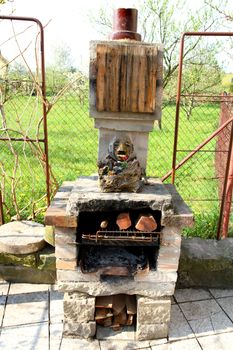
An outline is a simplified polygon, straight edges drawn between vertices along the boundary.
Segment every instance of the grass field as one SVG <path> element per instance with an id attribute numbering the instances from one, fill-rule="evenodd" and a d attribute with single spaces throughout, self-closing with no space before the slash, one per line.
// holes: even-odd
<path id="1" fill-rule="evenodd" d="M 88 114 L 88 104 L 80 105 L 74 95 L 67 95 L 60 99 L 48 114 L 49 150 L 49 158 L 53 173 L 59 185 L 65 180 L 73 180 L 82 175 L 88 175 L 96 172 L 96 168 L 98 141 L 98 132 L 93 125 L 93 121 Z M 185 230 L 186 235 L 197 235 L 205 237 L 214 237 L 216 224 L 218 216 L 218 189 L 215 177 L 214 154 L 216 140 L 214 139 L 204 150 L 196 155 L 177 172 L 176 185 L 183 197 L 192 207 L 196 215 L 197 225 L 193 230 Z M 8 142 L 0 142 L 0 159 L 2 170 L 2 179 L 5 179 L 5 199 L 11 210 L 10 214 L 15 215 L 11 204 L 12 178 L 16 179 L 16 191 L 19 208 L 23 208 L 29 203 L 29 207 L 22 211 L 22 217 L 26 217 L 30 214 L 32 202 L 40 198 L 45 192 L 45 180 L 43 168 L 36 159 L 37 145 L 31 146 L 24 142 L 13 142 L 12 144 L 19 161 L 19 167 L 14 175 L 12 171 L 15 163 L 15 156 L 10 148 Z M 184 158 L 189 152 L 215 130 L 219 121 L 219 104 L 197 104 L 189 121 L 181 109 L 177 162 Z M 175 104 L 171 104 L 164 107 L 161 131 L 155 121 L 154 130 L 150 133 L 147 173 L 148 176 L 161 177 L 171 169 L 174 132 Z M 8 128 L 15 130 L 10 132 L 11 137 L 17 137 L 19 131 L 25 133 L 31 137 L 35 138 L 38 121 L 41 116 L 41 106 L 35 97 L 30 98 L 18 96 L 5 104 L 5 110 Z M 44 207 L 44 200 L 36 204 L 35 208 Z M 41 212 L 38 216 L 41 221 L 43 217 Z M 39 135 L 43 135 L 42 128 Z"/>

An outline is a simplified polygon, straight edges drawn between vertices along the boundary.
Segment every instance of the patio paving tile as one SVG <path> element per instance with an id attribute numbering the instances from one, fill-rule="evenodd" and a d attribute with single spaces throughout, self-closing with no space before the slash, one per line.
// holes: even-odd
<path id="1" fill-rule="evenodd" d="M 37 293 L 27 293 L 12 295 L 8 296 L 7 305 L 6 304 L 5 314 L 3 322 L 3 327 L 17 325 L 21 325 L 41 322 L 48 321 L 48 296 L 47 292 L 39 292 Z"/>
<path id="2" fill-rule="evenodd" d="M 188 288 L 184 289 L 176 289 L 175 292 L 174 296 L 176 300 L 178 303 L 190 301 L 195 301 L 200 300 L 211 299 L 212 297 L 208 290 L 201 289 L 197 289 Z"/>
<path id="3" fill-rule="evenodd" d="M 194 339 L 189 339 L 181 340 L 170 343 L 151 347 L 152 350 L 202 350 L 196 339 L 192 338 Z"/>
<path id="4" fill-rule="evenodd" d="M 221 332 L 232 331 L 233 329 L 233 324 L 222 310 L 215 300 L 206 300 L 202 301 L 183 303 L 180 306 L 191 327 L 193 331 L 196 335 L 205 334 L 212 334 Z"/>
<path id="5" fill-rule="evenodd" d="M 146 349 L 150 349 L 150 346 L 149 341 L 123 341 L 125 340 L 120 341 L 102 340 L 104 341 L 100 341 L 100 346 L 101 350 L 129 350 Z"/>
<path id="6" fill-rule="evenodd" d="M 217 301 L 221 306 L 225 312 L 230 318 L 233 322 L 233 297 L 227 297 L 223 298 L 217 299 Z"/>
<path id="7" fill-rule="evenodd" d="M 209 289 L 211 293 L 212 293 L 215 298 L 227 297 L 232 296 L 233 296 L 233 289 Z"/>
<path id="8" fill-rule="evenodd" d="M 9 283 L 4 281 L 0 281 L 0 296 L 6 296 L 8 292 L 9 287 Z"/>
<path id="9" fill-rule="evenodd" d="M 50 322 L 53 323 L 59 323 L 63 321 L 63 299 L 64 293 L 56 291 L 50 291 Z"/>
<path id="10" fill-rule="evenodd" d="M 185 318 L 178 305 L 172 305 L 171 310 L 171 318 L 169 330 L 169 341 L 185 338 L 190 338 L 194 337 L 193 331 Z"/>
<path id="11" fill-rule="evenodd" d="M 27 293 L 46 292 L 49 290 L 49 285 L 47 284 L 37 284 L 19 283 L 11 283 L 9 293 L 9 295 L 13 295 Z"/>
<path id="12" fill-rule="evenodd" d="M 60 350 L 100 350 L 99 342 L 97 340 L 91 341 L 79 339 L 63 338 L 62 341 Z"/>
<path id="13" fill-rule="evenodd" d="M 48 349 L 48 323 L 44 322 L 46 323 L 34 324 L 25 326 L 17 327 L 11 327 L 3 328 L 0 337 L 0 349 L 9 350 L 22 350 L 31 349 L 35 350 Z"/>
<path id="14" fill-rule="evenodd" d="M 229 350 L 233 348 L 233 333 L 231 332 L 227 333 L 224 333 L 210 336 L 202 337 L 198 337 L 198 341 L 199 341 L 203 350 L 215 350 L 213 349 L 220 350 Z"/>

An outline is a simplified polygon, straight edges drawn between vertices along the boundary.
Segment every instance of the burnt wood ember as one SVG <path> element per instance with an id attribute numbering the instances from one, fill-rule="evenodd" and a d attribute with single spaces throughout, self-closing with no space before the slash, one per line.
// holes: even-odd
<path id="1" fill-rule="evenodd" d="M 81 252 L 81 262 L 80 262 L 83 273 L 96 272 L 100 269 L 104 269 L 105 268 L 109 269 L 118 267 L 123 268 L 127 271 L 129 276 L 135 274 L 138 270 L 142 270 L 146 268 L 148 264 L 148 258 L 143 249 L 138 247 L 133 249 L 129 248 L 115 247 L 98 247 L 86 246 Z"/>

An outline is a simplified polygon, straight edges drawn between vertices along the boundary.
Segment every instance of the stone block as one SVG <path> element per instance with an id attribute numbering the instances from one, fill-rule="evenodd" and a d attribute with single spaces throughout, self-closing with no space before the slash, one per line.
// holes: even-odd
<path id="1" fill-rule="evenodd" d="M 25 283 L 39 283 L 37 284 L 43 283 L 54 284 L 56 281 L 56 273 L 55 269 L 53 270 L 40 269 L 36 268 L 32 268 L 24 266 L 8 266 L 0 265 L 0 279 L 2 279 L 10 282 Z"/>
<path id="2" fill-rule="evenodd" d="M 58 290 L 65 292 L 79 292 L 86 293 L 92 296 L 98 296 L 122 294 L 126 294 L 133 295 L 137 294 L 143 296 L 154 298 L 162 297 L 166 296 L 170 296 L 174 294 L 175 286 L 175 282 L 166 282 L 162 283 L 146 282 L 139 283 L 130 278 L 123 277 L 117 278 L 113 277 L 109 277 L 102 280 L 98 282 L 74 282 L 62 281 L 58 279 Z"/>
<path id="3" fill-rule="evenodd" d="M 139 272 L 134 276 L 134 281 L 143 282 L 152 282 L 156 283 L 171 282 L 176 282 L 177 278 L 177 272 L 164 272 L 155 270 L 155 271 L 152 270 L 144 272 L 143 271 L 143 270 Z"/>
<path id="4" fill-rule="evenodd" d="M 161 323 L 155 324 L 137 324 L 137 328 L 136 332 L 137 340 L 152 340 L 167 337 L 168 335 L 168 324 L 166 323 Z"/>
<path id="5" fill-rule="evenodd" d="M 23 254 L 17 255 L 1 252 L 0 253 L 0 264 L 5 265 L 19 265 L 31 267 L 36 267 L 36 254 L 29 254 L 21 255 Z"/>
<path id="6" fill-rule="evenodd" d="M 77 293 L 65 293 L 64 296 L 64 300 L 63 304 L 64 308 L 64 316 L 66 320 L 75 322 L 79 323 L 92 321 L 94 320 L 95 308 L 95 297 L 81 296 Z"/>
<path id="7" fill-rule="evenodd" d="M 68 227 L 55 227 L 55 234 L 58 238 L 59 236 L 62 240 L 62 236 L 64 240 L 67 239 L 74 240 L 75 242 L 77 228 L 75 227 L 70 228 Z"/>
<path id="8" fill-rule="evenodd" d="M 67 321 L 65 320 L 64 324 L 63 333 L 64 336 L 69 336 L 77 338 L 82 338 L 86 339 L 94 337 L 96 332 L 96 322 L 93 321 L 84 323 L 79 323 Z"/>
<path id="9" fill-rule="evenodd" d="M 166 246 L 170 247 L 179 248 L 181 245 L 181 236 L 180 229 L 177 228 L 173 226 L 169 227 L 164 227 L 161 232 L 161 246 Z"/>
<path id="10" fill-rule="evenodd" d="M 158 299 L 158 300 L 142 297 L 138 297 L 137 300 L 137 323 L 142 324 L 148 324 L 157 323 L 155 324 L 164 323 L 168 323 L 170 320 L 171 305 L 171 301 L 170 298 L 164 299 Z"/>
<path id="11" fill-rule="evenodd" d="M 100 277 L 98 274 L 94 273 L 90 273 L 86 274 L 82 273 L 82 272 L 79 266 L 74 270 L 57 270 L 57 277 L 58 281 L 69 282 L 96 282 L 100 281 Z"/>

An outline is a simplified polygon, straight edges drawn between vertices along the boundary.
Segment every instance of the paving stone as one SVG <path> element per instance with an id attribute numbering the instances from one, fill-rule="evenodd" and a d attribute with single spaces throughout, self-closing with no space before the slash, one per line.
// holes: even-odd
<path id="1" fill-rule="evenodd" d="M 9 288 L 9 283 L 5 281 L 0 281 L 0 296 L 5 295 L 7 295 Z"/>
<path id="2" fill-rule="evenodd" d="M 142 349 L 147 350 L 145 349 L 150 349 L 149 342 L 147 341 L 140 341 L 142 342 L 136 341 L 131 341 L 121 340 L 116 341 L 112 340 L 102 340 L 104 341 L 100 341 L 100 346 L 101 350 L 131 350 Z"/>
<path id="3" fill-rule="evenodd" d="M 53 325 L 53 323 L 58 323 L 62 322 L 64 318 L 63 307 L 63 298 L 64 294 L 62 292 L 54 291 L 50 291 L 50 321 Z"/>
<path id="4" fill-rule="evenodd" d="M 171 319 L 169 329 L 169 341 L 180 339 L 189 338 L 193 338 L 194 334 L 191 328 L 180 309 L 178 305 L 172 305 L 171 310 Z"/>
<path id="5" fill-rule="evenodd" d="M 197 289 L 187 288 L 185 289 L 176 289 L 175 292 L 174 296 L 176 300 L 179 304 L 181 302 L 194 301 L 200 300 L 211 299 L 212 298 L 211 294 L 206 290 L 202 289 Z"/>
<path id="6" fill-rule="evenodd" d="M 12 327 L 2 328 L 0 339 L 0 349 L 9 350 L 23 350 L 28 349 L 39 350 L 43 349 L 48 350 L 48 324 L 46 321 L 45 323 L 33 324 L 25 326 L 16 327 Z"/>
<path id="7" fill-rule="evenodd" d="M 160 345 L 151 347 L 152 350 L 202 350 L 196 339 L 184 339 L 186 340 L 182 340 L 174 342 L 167 344 Z M 211 350 L 213 350 L 212 348 Z"/>
<path id="8" fill-rule="evenodd" d="M 210 291 L 215 298 L 227 297 L 232 296 L 233 296 L 233 289 L 210 289 Z"/>
<path id="9" fill-rule="evenodd" d="M 230 318 L 233 322 L 233 297 L 225 297 L 227 298 L 223 298 L 217 299 L 217 301 L 221 306 L 225 312 Z"/>
<path id="10" fill-rule="evenodd" d="M 39 322 L 48 321 L 48 292 L 33 292 L 31 293 L 25 293 L 13 295 L 9 295 L 8 297 L 3 324 L 4 327 L 7 326 L 21 325 Z"/>
<path id="11" fill-rule="evenodd" d="M 62 339 L 63 327 L 63 323 L 57 323 L 55 324 L 50 324 L 50 350 L 59 350 Z"/>
<path id="12" fill-rule="evenodd" d="M 91 341 L 86 340 L 78 339 L 65 338 L 63 337 L 60 350 L 100 350 L 100 348 L 99 341 L 95 340 Z"/>
<path id="13" fill-rule="evenodd" d="M 12 254 L 26 254 L 36 252 L 43 248 L 46 244 L 43 238 L 45 231 L 45 227 L 41 224 L 35 222 L 29 221 L 14 221 L 0 226 L 0 248 L 1 252 L 4 252 Z"/>
<path id="14" fill-rule="evenodd" d="M 229 333 L 224 333 L 210 336 L 202 337 L 198 337 L 198 340 L 203 350 L 228 350 L 232 349 L 233 345 L 233 333 L 231 332 Z"/>
<path id="15" fill-rule="evenodd" d="M 135 330 L 134 326 L 126 326 L 121 329 L 122 330 L 116 331 L 112 330 L 110 327 L 106 327 L 98 326 L 97 324 L 96 338 L 100 340 L 106 339 L 109 340 L 127 340 L 134 341 L 135 339 Z"/>
<path id="16" fill-rule="evenodd" d="M 9 295 L 13 295 L 27 293 L 48 292 L 49 286 L 48 284 L 38 284 L 20 283 L 11 283 L 9 293 Z"/>
<path id="17" fill-rule="evenodd" d="M 202 301 L 194 302 L 190 302 L 179 304 L 192 329 L 196 335 L 205 334 L 212 334 L 216 333 L 229 331 L 233 331 L 233 324 L 222 310 L 215 300 L 206 300 Z"/>
<path id="18" fill-rule="evenodd" d="M 150 340 L 149 342 L 150 346 L 152 346 L 166 344 L 168 340 L 166 339 L 168 338 L 160 338 L 162 339 Z M 144 342 L 139 342 L 142 343 Z"/>

